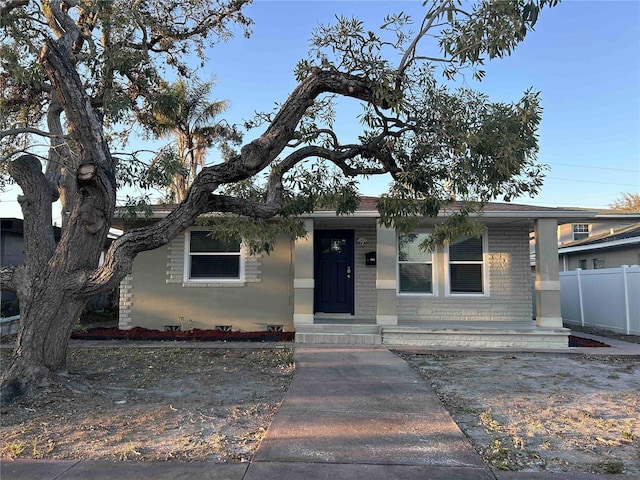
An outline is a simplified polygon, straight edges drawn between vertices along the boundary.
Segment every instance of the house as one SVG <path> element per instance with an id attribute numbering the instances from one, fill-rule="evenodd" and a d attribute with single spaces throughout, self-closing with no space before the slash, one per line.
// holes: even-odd
<path id="1" fill-rule="evenodd" d="M 583 270 L 617 267 L 624 265 L 640 265 L 640 222 L 602 233 L 591 235 L 585 238 L 563 244 L 559 248 L 560 271 L 567 271 L 579 268 Z"/>
<path id="2" fill-rule="evenodd" d="M 317 211 L 303 218 L 308 236 L 292 241 L 282 237 L 270 255 L 251 255 L 241 241 L 222 241 L 209 237 L 206 228 L 192 226 L 163 247 L 137 255 L 131 272 L 120 285 L 120 328 L 144 327 L 156 329 L 211 328 L 251 331 L 272 330 L 296 331 L 296 342 L 315 343 L 513 347 L 567 347 L 569 330 L 561 325 L 557 233 L 558 223 L 581 222 L 596 215 L 591 212 L 494 202 L 485 206 L 481 220 L 486 227 L 480 238 L 461 238 L 432 252 L 424 252 L 417 247 L 434 226 L 447 215 L 425 219 L 413 235 L 403 236 L 379 224 L 375 198 L 364 197 L 356 213 L 340 216 L 331 211 Z M 116 218 L 114 226 L 124 230 L 167 216 L 173 206 L 155 206 L 149 219 Z M 528 241 L 532 228 L 538 238 L 535 295 L 531 292 Z M 532 322 L 532 294 L 536 298 L 537 318 Z"/>
<path id="3" fill-rule="evenodd" d="M 636 213 L 619 213 L 608 210 L 599 210 L 595 217 L 581 222 L 565 223 L 558 226 L 558 240 L 559 246 L 561 246 L 591 237 L 611 233 L 612 231 L 627 227 L 635 223 L 640 222 L 640 212 Z"/>
<path id="4" fill-rule="evenodd" d="M 621 213 L 608 210 L 599 210 L 595 216 L 576 222 L 563 223 L 558 225 L 558 242 L 559 252 L 565 257 L 560 259 L 560 271 L 574 270 L 575 268 L 590 269 L 597 268 L 618 267 L 625 264 L 637 264 L 640 260 L 634 255 L 636 251 L 632 241 L 627 241 L 625 247 L 612 250 L 601 247 L 587 247 L 590 239 L 600 239 L 640 222 L 640 213 Z M 530 233 L 530 263 L 532 272 L 535 272 L 535 235 Z M 594 252 L 602 252 L 606 250 L 611 253 L 604 256 L 595 254 Z M 576 208 L 572 210 L 580 211 L 585 209 Z M 596 243 L 606 242 L 608 240 L 600 240 Z M 587 254 L 590 250 L 595 255 Z M 576 260 L 569 263 L 569 258 Z M 626 253 L 620 255 L 621 250 Z M 576 252 L 583 252 L 581 256 Z M 585 247 L 573 249 L 579 246 Z M 607 247 L 612 248 L 614 244 Z"/>
<path id="5" fill-rule="evenodd" d="M 24 223 L 23 219 L 13 218 L 2 218 L 0 221 L 0 265 L 19 265 L 23 263 L 24 259 Z M 1 307 L 1 317 L 12 317 L 19 314 L 19 308 L 17 299 L 15 293 L 6 291 L 0 291 Z M 61 236 L 61 228 L 52 226 L 56 242 L 60 240 Z"/>

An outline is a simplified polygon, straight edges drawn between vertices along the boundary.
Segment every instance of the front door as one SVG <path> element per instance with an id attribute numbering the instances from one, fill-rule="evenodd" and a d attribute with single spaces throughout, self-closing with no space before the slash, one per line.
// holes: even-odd
<path id="1" fill-rule="evenodd" d="M 354 284 L 353 279 L 354 235 L 353 230 L 333 230 L 329 231 L 315 230 L 315 312 L 354 314 Z"/>

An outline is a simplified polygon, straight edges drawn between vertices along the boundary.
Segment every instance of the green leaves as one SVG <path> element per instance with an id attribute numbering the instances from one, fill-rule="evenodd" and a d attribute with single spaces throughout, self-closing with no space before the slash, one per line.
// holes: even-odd
<path id="1" fill-rule="evenodd" d="M 251 254 L 265 253 L 269 254 L 273 249 L 277 241 L 282 241 L 282 239 L 293 240 L 305 236 L 307 232 L 302 221 L 298 219 L 285 218 L 274 221 L 248 218 L 235 215 L 220 215 L 216 216 L 200 216 L 195 223 L 200 226 L 205 226 L 211 229 L 212 236 L 224 241 L 242 238 L 244 243 L 248 248 Z"/>

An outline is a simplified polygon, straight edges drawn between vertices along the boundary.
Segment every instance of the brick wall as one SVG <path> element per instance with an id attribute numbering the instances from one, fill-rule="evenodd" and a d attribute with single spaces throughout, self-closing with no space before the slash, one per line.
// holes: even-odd
<path id="1" fill-rule="evenodd" d="M 133 295 L 133 277 L 130 273 L 120 282 L 119 295 L 119 328 L 125 330 L 132 329 L 132 317 L 131 315 Z"/>
<path id="2" fill-rule="evenodd" d="M 516 227 L 488 228 L 488 239 L 489 296 L 445 296 L 444 271 L 447 267 L 444 255 L 440 248 L 436 254 L 437 269 L 435 275 L 438 281 L 438 294 L 434 296 L 398 296 L 398 315 L 400 324 L 413 324 L 428 321 L 522 321 L 532 320 L 528 232 L 528 226 Z"/>
<path id="3" fill-rule="evenodd" d="M 375 223 L 370 227 L 359 227 L 354 230 L 355 242 L 355 255 L 354 276 L 355 284 L 354 288 L 355 302 L 355 315 L 356 319 L 369 320 L 375 321 L 377 306 L 377 292 L 375 287 L 376 275 L 376 266 L 365 266 L 365 254 L 368 252 L 376 251 L 376 232 Z M 362 246 L 359 242 L 359 240 L 366 241 Z"/>

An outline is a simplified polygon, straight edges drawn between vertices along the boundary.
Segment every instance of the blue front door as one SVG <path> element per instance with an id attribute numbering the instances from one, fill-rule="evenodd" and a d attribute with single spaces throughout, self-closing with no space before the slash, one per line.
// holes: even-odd
<path id="1" fill-rule="evenodd" d="M 354 235 L 353 230 L 315 230 L 315 312 L 354 314 L 354 284 L 353 279 Z"/>

